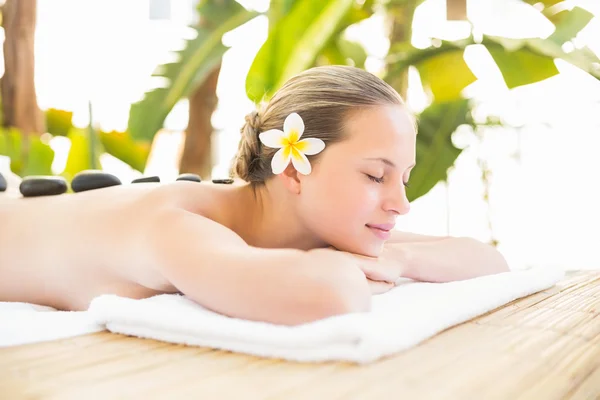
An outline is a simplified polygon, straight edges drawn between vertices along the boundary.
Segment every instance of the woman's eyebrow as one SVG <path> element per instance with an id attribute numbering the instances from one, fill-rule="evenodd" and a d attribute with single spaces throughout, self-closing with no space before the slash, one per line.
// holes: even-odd
<path id="1" fill-rule="evenodd" d="M 380 157 L 375 157 L 377 158 L 365 158 L 365 160 L 374 161 L 379 161 L 392 167 L 393 168 L 397 167 L 396 166 L 393 162 L 388 159 Z M 415 166 L 417 164 L 413 163 L 406 168 L 409 169 Z"/>

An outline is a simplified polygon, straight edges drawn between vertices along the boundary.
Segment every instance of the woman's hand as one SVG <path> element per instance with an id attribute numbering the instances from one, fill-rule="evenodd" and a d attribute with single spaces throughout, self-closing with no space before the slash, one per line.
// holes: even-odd
<path id="1" fill-rule="evenodd" d="M 366 277 L 372 294 L 378 294 L 386 292 L 395 287 L 395 284 L 402 275 L 402 263 L 394 259 L 394 261 L 388 260 L 386 257 L 387 254 L 385 248 L 384 251 L 380 257 L 376 258 L 347 252 L 341 251 L 340 252 L 350 256 L 357 261 L 357 266 L 362 270 Z M 329 248 L 336 250 L 335 248 L 331 247 Z"/>
<path id="2" fill-rule="evenodd" d="M 367 278 L 367 282 L 369 286 L 372 295 L 375 295 L 384 293 L 390 290 L 395 287 L 395 284 L 387 282 L 379 281 L 374 281 L 370 279 Z"/>

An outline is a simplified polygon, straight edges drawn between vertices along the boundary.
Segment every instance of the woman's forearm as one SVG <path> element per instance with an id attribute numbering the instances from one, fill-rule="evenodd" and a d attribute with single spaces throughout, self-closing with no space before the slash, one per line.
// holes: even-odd
<path id="1" fill-rule="evenodd" d="M 401 263 L 403 270 L 402 276 L 415 280 L 433 282 L 444 282 L 469 279 L 484 275 L 488 275 L 510 271 L 507 263 L 502 254 L 493 247 L 471 238 L 462 237 L 458 238 L 450 238 L 429 242 L 386 243 L 383 257 L 388 261 Z"/>
<path id="2" fill-rule="evenodd" d="M 157 218 L 146 233 L 148 248 L 140 253 L 151 255 L 146 262 L 154 265 L 175 288 L 196 302 L 214 311 L 237 318 L 293 325 L 320 319 L 339 314 L 366 310 L 370 305 L 370 295 L 363 273 L 343 256 L 331 250 L 312 251 L 308 252 L 290 249 L 261 249 L 248 246 L 230 235 L 228 231 L 211 221 L 180 210 L 167 210 Z"/>

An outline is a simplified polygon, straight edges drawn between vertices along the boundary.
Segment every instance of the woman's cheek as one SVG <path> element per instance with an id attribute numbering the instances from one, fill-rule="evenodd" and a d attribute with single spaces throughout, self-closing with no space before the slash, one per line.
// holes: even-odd
<path id="1" fill-rule="evenodd" d="M 374 209 L 377 207 L 379 195 L 377 191 L 367 187 L 363 187 L 357 190 L 352 194 L 347 197 L 347 212 L 356 217 L 358 217 L 362 220 L 366 219 L 365 223 L 373 221 L 369 221 L 372 216 Z"/>

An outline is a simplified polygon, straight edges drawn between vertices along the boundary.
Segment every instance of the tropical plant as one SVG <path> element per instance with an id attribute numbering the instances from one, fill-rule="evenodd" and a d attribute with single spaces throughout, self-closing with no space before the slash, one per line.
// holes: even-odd
<path id="1" fill-rule="evenodd" d="M 177 61 L 159 66 L 153 76 L 165 78 L 166 85 L 147 92 L 142 100 L 132 105 L 127 129 L 133 140 L 151 141 L 155 134 L 161 129 L 168 114 L 179 100 L 186 98 L 198 106 L 190 105 L 190 124 L 187 129 L 186 148 L 184 154 L 191 151 L 189 147 L 196 141 L 189 136 L 198 134 L 210 137 L 213 129 L 204 129 L 199 132 L 190 128 L 192 123 L 198 120 L 197 115 L 201 115 L 209 120 L 206 124 L 198 121 L 200 127 L 210 127 L 210 117 L 215 106 L 214 101 L 205 101 L 215 98 L 216 83 L 222 58 L 227 49 L 222 42 L 223 35 L 247 22 L 259 14 L 247 10 L 234 0 L 201 0 L 196 8 L 201 18 L 198 26 L 194 26 L 195 37 L 187 41 L 183 49 L 177 53 Z M 185 168 L 186 172 L 207 172 L 206 163 Z M 210 141 L 203 141 L 204 147 L 210 147 Z M 194 94 L 199 91 L 203 94 L 194 98 Z M 207 113 L 202 107 L 209 108 Z"/>
<path id="2" fill-rule="evenodd" d="M 401 95 L 406 95 L 408 68 L 415 67 L 431 100 L 430 106 L 419 114 L 419 131 L 417 147 L 417 164 L 412 175 L 408 195 L 413 200 L 425 194 L 439 182 L 447 179 L 447 169 L 452 166 L 462 150 L 452 145 L 452 134 L 463 124 L 475 125 L 472 112 L 476 104 L 463 96 L 463 89 L 477 79 L 463 58 L 465 49 L 474 45 L 484 46 L 491 55 L 500 70 L 509 89 L 541 81 L 559 73 L 553 60 L 560 58 L 599 78 L 600 74 L 594 65 L 599 60 L 588 48 L 578 49 L 568 53 L 563 50 L 563 44 L 574 37 L 590 20 L 593 15 L 578 6 L 570 10 L 560 10 L 555 7 L 559 1 L 545 0 L 540 10 L 557 28 L 549 38 L 512 39 L 492 36 L 471 37 L 455 41 L 432 40 L 432 45 L 425 49 L 414 48 L 411 44 L 413 16 L 422 0 L 357 1 L 353 0 L 272 0 L 267 15 L 269 22 L 268 37 L 254 58 L 246 79 L 246 91 L 249 98 L 256 103 L 267 99 L 290 77 L 312 66 L 327 64 L 346 64 L 364 67 L 366 52 L 360 44 L 347 40 L 345 33 L 349 27 L 373 15 L 377 7 L 382 7 L 391 23 L 389 38 L 391 43 L 383 78 L 395 87 Z M 192 92 L 207 76 L 207 69 L 202 62 L 211 63 L 210 57 L 203 60 L 182 56 L 177 62 L 170 64 L 161 75 L 170 79 L 168 86 L 148 93 L 142 102 L 132 107 L 129 130 L 134 138 L 151 138 L 162 125 L 164 119 L 176 101 Z M 215 17 L 221 27 L 231 29 L 257 15 L 243 10 L 234 0 L 224 1 L 201 1 L 199 12 L 205 15 L 220 10 Z M 197 71 L 200 78 L 186 85 L 180 84 L 184 78 L 178 78 L 177 71 L 188 71 L 187 77 L 194 75 L 191 71 Z M 205 43 L 221 43 L 216 38 L 224 33 L 224 28 L 196 40 Z M 200 44 L 190 41 L 181 53 L 185 55 Z M 527 1 L 539 7 L 538 1 Z M 220 61 L 213 59 L 212 63 L 217 66 Z"/>
<path id="3" fill-rule="evenodd" d="M 437 183 L 446 179 L 448 170 L 462 151 L 453 145 L 451 137 L 458 127 L 465 124 L 473 125 L 472 111 L 475 104 L 463 96 L 463 89 L 477 79 L 464 60 L 464 51 L 468 46 L 477 45 L 484 46 L 489 52 L 500 70 L 509 89 L 541 81 L 559 73 L 553 60 L 560 58 L 578 67 L 599 79 L 598 57 L 587 48 L 576 49 L 568 53 L 563 50 L 563 44 L 572 39 L 592 19 L 592 14 L 578 6 L 569 11 L 553 8 L 559 1 L 542 1 L 544 7 L 540 11 L 555 24 L 556 31 L 548 38 L 512 39 L 485 35 L 477 39 L 472 36 L 464 40 L 448 41 L 433 39 L 430 48 L 418 49 L 411 45 L 411 28 L 415 11 L 421 0 L 390 0 L 382 3 L 393 25 L 390 31 L 390 50 L 387 58 L 384 78 L 402 94 L 406 93 L 406 75 L 410 66 L 416 68 L 432 104 L 419 114 L 419 134 L 417 138 L 417 165 L 413 171 L 408 196 L 413 200 L 427 193 Z M 248 97 L 255 101 L 267 99 L 292 75 L 313 65 L 324 46 L 337 31 L 330 27 L 338 27 L 345 16 L 343 12 L 350 12 L 352 2 L 340 0 L 317 2 L 297 0 L 284 17 L 272 28 L 266 41 L 258 53 L 248 75 L 246 86 Z M 326 21 L 330 24 L 326 30 L 322 25 Z"/>
<path id="4" fill-rule="evenodd" d="M 464 60 L 464 50 L 473 45 L 485 47 L 499 67 L 508 89 L 541 81 L 559 73 L 553 60 L 560 58 L 599 78 L 598 57 L 587 48 L 577 48 L 569 52 L 563 50 L 564 44 L 574 38 L 593 16 L 582 8 L 560 9 L 558 0 L 523 0 L 533 5 L 557 27 L 549 38 L 512 39 L 492 36 L 471 37 L 455 41 L 431 40 L 431 46 L 425 49 L 414 48 L 411 44 L 413 16 L 422 0 L 272 0 L 266 15 L 269 21 L 269 35 L 256 55 L 246 79 L 246 91 L 249 98 L 256 102 L 268 99 L 290 76 L 316 65 L 343 64 L 364 67 L 367 54 L 360 44 L 348 40 L 345 34 L 348 28 L 372 16 L 376 9 L 383 10 L 391 23 L 389 32 L 390 46 L 383 78 L 406 96 L 408 68 L 415 68 L 432 103 L 418 115 L 419 129 L 417 148 L 417 165 L 412 174 L 408 196 L 413 200 L 425 194 L 437 183 L 446 179 L 447 171 L 462 151 L 453 145 L 451 138 L 458 127 L 465 124 L 474 125 L 472 112 L 476 104 L 463 96 L 463 89 L 477 79 Z M 61 125 L 56 123 L 58 113 L 48 109 L 46 121 L 50 133 L 69 136 L 74 144 L 67 165 L 70 172 L 95 165 L 95 155 L 105 151 L 143 172 L 153 136 L 162 128 L 165 118 L 179 99 L 190 98 L 190 113 L 201 126 L 211 128 L 210 116 L 215 107 L 214 100 L 202 102 L 202 98 L 216 99 L 215 90 L 223 54 L 227 49 L 222 43 L 222 36 L 260 14 L 247 10 L 234 0 L 201 0 L 198 6 L 201 21 L 194 27 L 196 37 L 186 42 L 176 61 L 158 67 L 155 76 L 166 78 L 166 85 L 148 92 L 141 101 L 132 105 L 127 132 L 102 132 L 91 128 L 86 131 L 70 129 L 70 123 Z M 188 140 L 195 135 L 191 118 L 187 133 L 186 148 L 199 140 Z M 0 153 L 8 152 L 8 134 L 0 137 Z M 25 159 L 16 157 L 14 164 L 24 170 Z M 199 134 L 209 138 L 213 129 L 203 129 Z M 34 143 L 30 149 L 44 148 Z M 78 158 L 77 153 L 88 154 Z"/>
<path id="5" fill-rule="evenodd" d="M 0 128 L 0 155 L 9 157 L 12 172 L 22 177 L 32 175 L 53 175 L 52 166 L 55 154 L 50 144 L 53 137 L 63 136 L 69 139 L 70 145 L 65 168 L 57 174 L 69 181 L 80 171 L 92 169 L 101 169 L 100 154 L 107 153 L 121 160 L 140 172 L 144 171 L 151 145 L 150 141 L 135 141 L 125 132 L 112 131 L 108 132 L 95 128 L 91 124 L 85 129 L 75 127 L 72 123 L 72 112 L 50 108 L 44 112 L 46 121 L 47 131 L 44 135 L 26 135 L 16 127 Z"/>
<path id="6" fill-rule="evenodd" d="M 128 130 L 133 140 L 150 141 L 162 127 L 165 119 L 175 104 L 184 97 L 190 100 L 190 120 L 186 133 L 186 138 L 180 170 L 204 175 L 210 173 L 207 163 L 209 157 L 206 151 L 193 148 L 197 146 L 210 147 L 211 126 L 210 119 L 216 100 L 215 89 L 222 57 L 227 49 L 222 43 L 221 38 L 226 33 L 256 17 L 259 13 L 249 11 L 233 0 L 202 0 L 198 5 L 197 10 L 200 16 L 200 23 L 194 28 L 197 33 L 196 37 L 188 41 L 178 55 L 177 61 L 159 66 L 154 75 L 166 78 L 166 86 L 148 91 L 142 100 L 131 106 Z M 298 72 L 312 65 L 315 51 L 321 57 L 321 62 L 330 63 L 343 62 L 350 57 L 357 66 L 363 66 L 367 54 L 360 46 L 343 38 L 342 33 L 346 27 L 370 16 L 373 0 L 358 2 L 354 0 L 317 1 L 273 0 L 267 12 L 271 32 L 268 46 L 276 47 L 278 53 L 280 48 L 297 49 L 295 57 L 306 57 L 301 63 L 287 66 L 286 74 Z M 310 36 L 304 35 L 302 46 L 294 40 L 295 36 L 305 29 L 310 19 Z M 185 155 L 202 153 L 204 158 L 194 166 Z M 286 24 L 290 19 L 289 13 L 293 13 L 292 24 Z M 303 53 L 308 46 L 310 54 Z M 204 140 L 197 137 L 204 136 Z"/>

